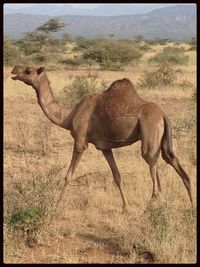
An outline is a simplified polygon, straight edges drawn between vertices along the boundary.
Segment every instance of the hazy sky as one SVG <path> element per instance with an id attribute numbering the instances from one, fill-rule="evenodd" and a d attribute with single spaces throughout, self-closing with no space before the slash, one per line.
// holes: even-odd
<path id="1" fill-rule="evenodd" d="M 99 6 L 103 4 L 64 4 L 66 5 L 70 5 L 74 7 L 81 8 L 94 8 Z M 8 6 L 13 8 L 16 9 L 21 8 L 28 7 L 33 4 L 30 3 L 28 4 L 14 4 L 8 3 L 10 4 L 4 4 L 4 7 Z M 50 3 L 48 4 L 56 5 L 62 5 L 65 3 L 59 4 L 54 4 Z M 36 3 L 32 3 L 34 4 Z M 38 4 L 40 4 L 39 2 Z M 45 3 L 47 4 L 49 3 Z"/>
<path id="2" fill-rule="evenodd" d="M 103 5 L 101 4 L 70 4 L 71 6 L 79 8 L 93 8 Z"/>
<path id="3" fill-rule="evenodd" d="M 84 4 L 86 3 L 79 4 L 81 3 L 77 4 L 69 3 L 65 4 L 65 3 L 58 4 L 54 3 L 56 4 L 49 3 L 45 3 L 43 4 L 59 5 L 57 6 L 62 5 L 68 5 L 78 8 L 85 8 L 90 9 L 95 8 L 104 4 L 106 3 L 98 4 Z M 14 4 L 8 3 L 10 4 L 4 4 L 5 9 L 8 6 L 13 8 L 14 9 L 22 8 L 27 7 L 31 7 L 29 6 L 37 3 L 21 4 Z M 143 4 L 137 3 L 138 4 L 133 3 L 133 4 L 141 6 L 142 5 L 150 5 L 154 3 L 147 4 Z M 170 4 L 169 2 L 169 5 L 178 4 L 182 4 L 180 3 L 172 3 Z M 119 5 L 119 3 L 116 3 L 117 4 L 115 5 Z M 124 3 L 120 3 L 120 5 L 122 4 Z M 38 3 L 36 4 L 41 4 L 39 3 Z M 115 4 L 115 3 L 113 3 L 111 4 Z M 125 3 L 123 4 L 128 4 L 126 3 Z M 131 4 L 130 2 L 129 4 Z M 158 2 L 157 4 L 159 4 Z"/>

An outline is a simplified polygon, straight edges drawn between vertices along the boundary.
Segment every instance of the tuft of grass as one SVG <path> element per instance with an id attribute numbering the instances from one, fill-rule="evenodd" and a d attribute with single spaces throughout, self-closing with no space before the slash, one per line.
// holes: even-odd
<path id="1" fill-rule="evenodd" d="M 196 125 L 196 118 L 193 116 L 189 116 L 191 117 L 180 118 L 176 118 L 174 121 L 173 125 L 172 125 L 174 137 L 177 138 L 178 138 L 183 134 L 191 133 L 192 129 L 194 132 Z"/>
<path id="2" fill-rule="evenodd" d="M 184 79 L 177 85 L 180 86 L 183 90 L 187 90 L 195 88 L 194 87 L 194 85 L 186 79 Z"/>

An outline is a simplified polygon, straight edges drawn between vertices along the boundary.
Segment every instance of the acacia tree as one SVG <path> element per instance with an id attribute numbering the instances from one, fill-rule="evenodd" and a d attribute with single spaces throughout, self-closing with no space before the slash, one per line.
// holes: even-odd
<path id="1" fill-rule="evenodd" d="M 36 30 L 38 31 L 45 32 L 43 33 L 48 34 L 59 31 L 59 30 L 63 29 L 66 25 L 57 18 L 54 18 L 50 19 L 45 23 L 37 28 Z"/>
<path id="2" fill-rule="evenodd" d="M 48 20 L 48 21 L 37 28 L 34 31 L 25 33 L 25 37 L 23 41 L 21 44 L 23 51 L 26 55 L 30 55 L 35 53 L 39 51 L 51 49 L 53 44 L 57 44 L 62 45 L 62 42 L 57 41 L 52 35 L 52 34 L 61 30 L 66 26 L 66 24 L 62 22 L 57 18 L 53 18 Z"/>

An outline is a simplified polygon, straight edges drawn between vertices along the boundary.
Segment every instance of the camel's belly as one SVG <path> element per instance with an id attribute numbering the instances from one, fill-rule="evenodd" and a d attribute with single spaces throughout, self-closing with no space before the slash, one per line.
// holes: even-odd
<path id="1" fill-rule="evenodd" d="M 94 144 L 98 149 L 104 149 L 107 147 L 111 148 L 124 146 L 133 143 L 137 138 L 138 140 L 138 120 L 136 116 L 131 116 L 127 117 L 117 117 L 110 119 L 106 119 L 99 121 L 96 124 L 95 131 L 92 133 L 90 142 Z"/>
<path id="2" fill-rule="evenodd" d="M 136 117 L 130 116 L 132 117 L 116 117 L 111 120 L 108 122 L 105 121 L 104 124 L 104 128 L 105 126 L 104 132 L 106 139 L 109 139 L 113 141 L 124 141 L 131 137 L 131 136 L 133 133 L 138 121 Z"/>

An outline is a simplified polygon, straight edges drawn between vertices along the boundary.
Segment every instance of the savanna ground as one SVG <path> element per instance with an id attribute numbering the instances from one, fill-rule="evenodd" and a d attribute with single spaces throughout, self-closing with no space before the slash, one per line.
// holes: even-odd
<path id="1" fill-rule="evenodd" d="M 10 75 L 13 66 L 4 68 L 4 218 L 4 263 L 192 263 L 196 262 L 196 210 L 191 208 L 188 195 L 181 179 L 172 167 L 168 165 L 160 158 L 159 165 L 162 193 L 158 200 L 149 203 L 152 192 L 152 183 L 147 165 L 140 155 L 140 142 L 130 146 L 113 150 L 122 178 L 124 189 L 132 212 L 122 215 L 122 202 L 118 189 L 113 180 L 111 172 L 101 152 L 96 150 L 91 143 L 84 153 L 74 178 L 69 184 L 64 206 L 56 210 L 55 204 L 64 183 L 64 177 L 70 163 L 73 146 L 73 140 L 69 132 L 54 125 L 45 116 L 38 105 L 35 93 L 33 89 L 20 82 L 11 80 Z M 137 88 L 138 92 L 144 99 L 155 102 L 167 113 L 172 123 L 174 146 L 175 152 L 191 179 L 194 201 L 196 206 L 196 102 L 193 98 L 196 87 L 196 56 L 195 51 L 188 51 L 189 59 L 188 64 L 177 66 L 177 81 L 175 85 L 164 88 L 147 89 Z M 146 70 L 151 70 L 156 67 L 148 63 L 148 58 L 155 54 L 162 47 L 157 45 L 143 55 L 140 61 L 134 65 L 127 67 L 122 71 L 101 71 L 93 68 L 90 75 L 95 75 L 96 81 L 100 84 L 103 80 L 109 85 L 115 80 L 126 77 L 136 84 L 138 80 Z M 88 68 L 78 68 L 71 70 L 62 69 L 59 65 L 53 70 L 47 66 L 47 72 L 55 97 L 60 99 L 60 94 L 63 88 L 72 83 L 76 76 L 88 76 Z"/>

